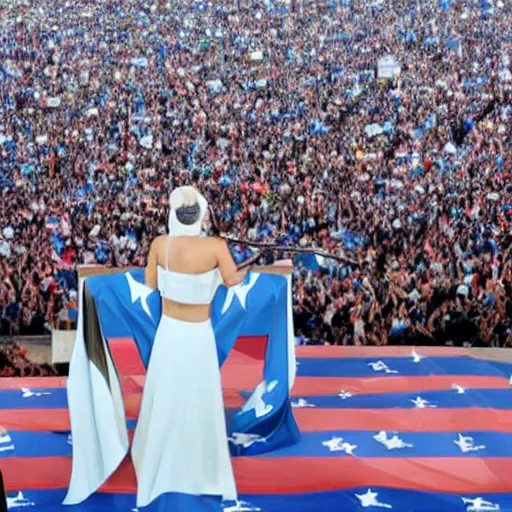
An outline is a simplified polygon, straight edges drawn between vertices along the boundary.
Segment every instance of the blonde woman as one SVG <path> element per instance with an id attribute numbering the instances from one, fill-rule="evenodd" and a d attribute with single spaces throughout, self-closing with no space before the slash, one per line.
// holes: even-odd
<path id="1" fill-rule="evenodd" d="M 170 197 L 169 234 L 156 238 L 151 245 L 145 275 L 147 286 L 160 291 L 162 298 L 162 316 L 156 335 L 149 363 L 139 418 L 133 442 L 132 455 L 138 482 L 137 507 L 144 507 L 161 494 L 174 492 L 187 494 L 220 496 L 225 500 L 236 500 L 237 496 L 227 437 L 220 374 L 215 339 L 210 317 L 210 305 L 220 284 L 230 287 L 243 281 L 246 271 L 238 271 L 226 243 L 220 239 L 200 236 L 207 209 L 207 201 L 193 186 L 175 189 Z"/>

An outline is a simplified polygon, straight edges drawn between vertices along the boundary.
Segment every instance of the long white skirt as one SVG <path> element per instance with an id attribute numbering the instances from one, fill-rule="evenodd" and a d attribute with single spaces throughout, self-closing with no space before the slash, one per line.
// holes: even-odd
<path id="1" fill-rule="evenodd" d="M 219 366 L 213 329 L 210 321 L 199 323 L 184 322 L 166 316 L 162 316 L 156 335 L 148 367 L 140 412 L 132 447 L 132 457 L 137 478 L 137 507 L 144 507 L 161 494 L 173 492 L 200 495 L 222 496 L 224 500 L 236 500 L 237 496 L 234 475 L 229 452 Z"/>

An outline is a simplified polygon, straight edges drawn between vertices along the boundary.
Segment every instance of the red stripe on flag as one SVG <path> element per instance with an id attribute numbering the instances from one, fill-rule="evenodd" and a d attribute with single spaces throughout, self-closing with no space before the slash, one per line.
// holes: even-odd
<path id="1" fill-rule="evenodd" d="M 70 426 L 69 413 L 67 409 L 7 409 L 5 410 L 0 410 L 0 426 L 8 430 L 35 431 L 70 431 Z"/>
<path id="2" fill-rule="evenodd" d="M 238 362 L 240 358 L 245 358 L 249 357 L 236 353 L 232 353 L 221 369 L 222 387 L 227 389 L 242 390 L 253 390 L 263 379 L 263 362 L 256 362 L 242 361 Z"/>
<path id="3" fill-rule="evenodd" d="M 487 430 L 512 433 L 512 410 L 499 410 L 473 407 L 461 409 L 441 409 L 435 408 L 413 409 L 323 409 L 318 408 L 294 409 L 293 413 L 302 432 L 345 430 L 420 432 L 457 432 L 466 430 Z M 15 409 L 1 411 L 1 425 L 9 430 L 40 431 L 70 431 L 69 415 L 67 409 L 40 409 L 24 410 Z M 128 418 L 135 419 L 138 409 L 138 399 L 136 395 L 127 407 Z"/>
<path id="4" fill-rule="evenodd" d="M 232 459 L 238 491 L 242 494 L 284 494 L 346 489 L 356 487 L 375 487 L 379 486 L 427 491 L 476 494 L 512 491 L 512 459 L 508 458 L 402 458 L 372 458 L 342 457 L 338 458 L 298 457 L 279 458 L 243 457 Z M 71 457 L 49 457 L 48 458 L 4 459 L 2 465 L 7 492 L 16 492 L 21 489 L 46 489 L 67 488 L 71 470 Z M 136 482 L 133 467 L 129 459 L 125 459 L 111 479 L 101 488 L 102 492 L 120 493 L 135 492 Z"/>
<path id="5" fill-rule="evenodd" d="M 248 356 L 255 360 L 263 361 L 264 360 L 267 347 L 268 337 L 261 337 L 247 336 L 245 337 L 239 337 L 235 343 L 234 347 L 230 354 L 237 352 Z M 229 360 L 229 356 L 226 362 L 226 364 Z"/>
<path id="6" fill-rule="evenodd" d="M 267 459 L 254 457 L 233 460 L 237 485 L 239 493 L 271 494 L 280 493 L 297 493 L 345 489 L 356 487 L 388 487 L 450 493 L 479 493 L 510 492 L 512 488 L 510 473 L 512 469 L 512 459 L 489 458 L 485 459 L 467 458 L 379 458 L 359 459 L 355 457 L 331 458 L 327 459 L 303 457 L 278 459 L 273 463 Z"/>
<path id="7" fill-rule="evenodd" d="M 454 383 L 467 389 L 510 389 L 509 381 L 505 377 L 437 375 L 437 376 L 378 377 L 364 378 L 325 377 L 297 377 L 291 394 L 295 397 L 306 397 L 337 394 L 342 390 L 360 394 L 412 392 L 446 390 L 453 389 Z M 262 365 L 258 363 L 241 366 L 233 363 L 229 363 L 222 368 L 223 388 L 231 393 L 242 390 L 251 391 L 262 379 Z M 66 384 L 66 377 L 49 378 L 0 378 L 0 390 L 20 389 L 24 387 L 35 389 L 64 388 Z M 144 384 L 145 377 L 140 375 L 121 375 L 122 390 L 127 393 L 140 392 Z M 247 358 L 248 356 L 238 354 L 232 358 Z"/>
<path id="8" fill-rule="evenodd" d="M 512 410 L 503 410 L 480 408 L 475 407 L 460 409 L 420 408 L 408 409 L 305 409 L 295 409 L 294 414 L 301 431 L 305 432 L 339 430 L 391 431 L 408 432 L 457 432 L 466 430 L 481 431 L 487 430 L 512 433 Z"/>
<path id="9" fill-rule="evenodd" d="M 37 388 L 41 389 L 50 388 L 65 388 L 66 386 L 67 377 L 32 377 L 22 378 L 16 377 L 10 378 L 0 378 L 0 390 L 22 389 L 22 387 Z"/>
<path id="10" fill-rule="evenodd" d="M 145 375 L 146 371 L 139 353 L 137 346 L 132 338 L 109 338 L 108 343 L 111 355 L 119 375 Z"/>
<path id="11" fill-rule="evenodd" d="M 414 349 L 420 355 L 426 357 L 449 357 L 468 356 L 468 351 L 462 348 L 452 347 L 423 347 L 401 346 L 323 346 L 296 346 L 296 354 L 298 358 L 338 358 L 342 357 L 349 358 L 376 358 L 380 359 L 394 357 L 411 357 Z"/>
<path id="12" fill-rule="evenodd" d="M 508 379 L 503 377 L 475 376 L 461 376 L 437 375 L 434 376 L 373 377 L 365 378 L 337 377 L 297 377 L 291 395 L 298 397 L 306 397 L 337 394 L 342 390 L 359 394 L 368 394 L 430 391 L 447 390 L 453 389 L 454 383 L 466 389 L 506 389 L 511 388 Z"/>
<path id="13" fill-rule="evenodd" d="M 120 375 L 145 375 L 146 372 L 135 341 L 131 338 L 109 338 L 109 348 L 116 367 Z M 239 355 L 245 356 L 244 363 L 264 360 L 268 337 L 239 337 L 238 338 L 231 353 L 226 363 L 227 365 L 230 359 L 237 361 L 236 356 Z M 242 361 L 238 360 L 239 364 Z"/>

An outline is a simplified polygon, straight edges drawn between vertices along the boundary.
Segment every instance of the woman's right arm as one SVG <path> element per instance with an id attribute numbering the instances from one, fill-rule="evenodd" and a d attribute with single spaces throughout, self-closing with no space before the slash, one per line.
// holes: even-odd
<path id="1" fill-rule="evenodd" d="M 248 267 L 241 270 L 238 270 L 235 262 L 229 249 L 227 244 L 224 240 L 218 239 L 218 243 L 216 249 L 217 263 L 224 285 L 229 288 L 238 284 L 243 281 L 249 269 Z"/>
<path id="2" fill-rule="evenodd" d="M 151 245 L 150 248 L 147 260 L 147 264 L 145 268 L 145 285 L 155 290 L 158 288 L 157 265 L 158 265 L 157 256 L 157 247 L 156 249 L 157 240 L 155 239 Z"/>

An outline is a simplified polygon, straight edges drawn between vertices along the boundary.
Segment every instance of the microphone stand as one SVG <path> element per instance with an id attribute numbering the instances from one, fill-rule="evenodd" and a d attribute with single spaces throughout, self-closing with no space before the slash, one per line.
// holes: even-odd
<path id="1" fill-rule="evenodd" d="M 338 261 L 359 268 L 360 264 L 355 260 L 323 251 L 315 248 L 303 247 L 295 247 L 284 245 L 243 240 L 234 238 L 221 234 L 218 225 L 216 215 L 210 207 L 210 214 L 212 229 L 215 235 L 233 244 L 251 247 L 257 247 L 263 249 L 240 264 L 238 267 L 239 269 L 244 268 L 253 264 L 261 257 L 268 252 L 288 252 L 300 254 L 314 254 L 324 258 Z"/>

